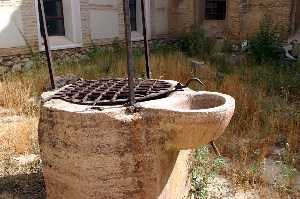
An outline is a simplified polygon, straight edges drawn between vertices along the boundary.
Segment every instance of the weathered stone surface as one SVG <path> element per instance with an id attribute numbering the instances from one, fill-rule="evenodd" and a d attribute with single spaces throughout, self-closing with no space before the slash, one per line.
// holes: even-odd
<path id="1" fill-rule="evenodd" d="M 140 111 L 131 114 L 123 107 L 105 107 L 103 111 L 98 111 L 86 106 L 71 104 L 61 100 L 50 100 L 42 105 L 39 127 L 39 137 L 44 175 L 49 199 L 102 198 L 158 199 L 180 199 L 188 195 L 189 187 L 189 167 L 191 151 L 182 149 L 192 149 L 216 139 L 221 135 L 228 124 L 234 111 L 234 100 L 228 96 L 214 93 L 199 93 L 186 89 L 185 92 L 176 92 L 167 98 L 139 103 Z M 50 94 L 43 95 L 44 99 Z"/>

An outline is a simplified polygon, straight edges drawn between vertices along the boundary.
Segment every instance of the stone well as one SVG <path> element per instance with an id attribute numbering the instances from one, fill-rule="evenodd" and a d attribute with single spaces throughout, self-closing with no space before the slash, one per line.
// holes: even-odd
<path id="1" fill-rule="evenodd" d="M 46 185 L 48 199 L 81 199 L 85 198 L 94 199 L 104 198 L 115 199 L 125 198 L 132 199 L 155 199 L 159 198 L 180 199 L 188 195 L 189 189 L 189 168 L 191 161 L 191 150 L 217 139 L 223 132 L 229 123 L 234 111 L 235 105 L 234 99 L 229 96 L 217 93 L 205 92 L 196 92 L 186 88 L 181 91 L 174 92 L 165 98 L 144 102 L 137 103 L 137 111 L 133 113 L 128 111 L 125 106 L 106 106 L 101 109 L 94 109 L 90 106 L 75 104 L 58 99 L 51 99 L 42 104 L 39 128 L 39 137 L 44 176 Z M 43 98 L 47 99 L 56 92 L 43 93 Z"/>

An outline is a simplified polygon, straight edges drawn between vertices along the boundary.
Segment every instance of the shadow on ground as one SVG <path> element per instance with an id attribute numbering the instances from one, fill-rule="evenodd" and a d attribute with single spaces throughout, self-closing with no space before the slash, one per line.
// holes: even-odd
<path id="1" fill-rule="evenodd" d="M 25 174 L 20 175 L 0 177 L 0 199 L 46 199 L 46 193 L 44 183 L 43 176 L 41 172 L 37 173 Z"/>

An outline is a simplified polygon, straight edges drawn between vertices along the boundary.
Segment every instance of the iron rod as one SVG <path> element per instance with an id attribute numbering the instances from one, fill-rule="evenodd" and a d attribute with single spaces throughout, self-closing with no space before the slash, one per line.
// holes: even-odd
<path id="1" fill-rule="evenodd" d="M 211 143 L 210 143 L 215 153 L 219 158 L 221 155 L 218 148 L 213 140 Z"/>
<path id="2" fill-rule="evenodd" d="M 48 33 L 47 28 L 45 16 L 45 12 L 44 7 L 43 0 L 38 0 L 38 9 L 39 15 L 40 29 L 41 35 L 43 39 L 45 48 L 46 55 L 48 68 L 50 81 L 51 87 L 53 89 L 57 88 L 56 87 L 54 79 L 53 64 L 52 55 L 51 51 L 49 47 Z"/>
<path id="3" fill-rule="evenodd" d="M 127 51 L 127 67 L 128 75 L 129 95 L 129 104 L 130 106 L 134 105 L 135 101 L 135 93 L 134 89 L 135 85 L 134 76 L 133 57 L 132 49 L 131 32 L 130 13 L 129 0 L 123 0 L 123 4 L 124 20 L 125 32 L 125 36 Z"/>
<path id="4" fill-rule="evenodd" d="M 147 78 L 150 79 L 152 75 L 151 72 L 151 67 L 149 61 L 150 53 L 149 44 L 147 28 L 146 18 L 145 1 L 146 0 L 141 0 L 142 19 L 143 29 L 144 45 L 144 49 L 146 69 Z"/>

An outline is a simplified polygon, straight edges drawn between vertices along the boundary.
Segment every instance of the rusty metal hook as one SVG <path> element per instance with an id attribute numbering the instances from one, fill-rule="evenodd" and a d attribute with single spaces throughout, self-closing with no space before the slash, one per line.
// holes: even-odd
<path id="1" fill-rule="evenodd" d="M 219 157 L 221 156 L 220 152 L 214 141 L 211 141 L 210 143 L 216 155 Z"/>
<path id="2" fill-rule="evenodd" d="M 199 83 L 201 86 L 206 87 L 206 86 L 199 78 L 193 77 L 195 78 L 191 78 L 185 83 L 185 87 L 188 87 L 189 86 L 191 82 L 195 81 Z"/>

